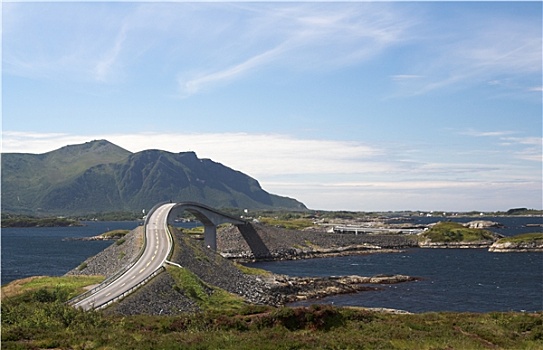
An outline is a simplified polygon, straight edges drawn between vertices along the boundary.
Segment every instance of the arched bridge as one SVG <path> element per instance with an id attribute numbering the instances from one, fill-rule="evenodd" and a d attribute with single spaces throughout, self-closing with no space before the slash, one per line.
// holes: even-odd
<path id="1" fill-rule="evenodd" d="M 261 252 L 260 255 L 269 253 L 252 226 L 245 221 L 220 212 L 212 208 L 199 203 L 189 202 L 174 203 L 164 202 L 156 205 L 149 212 L 145 221 L 145 244 L 136 261 L 116 273 L 94 288 L 67 302 L 75 307 L 86 309 L 102 308 L 117 300 L 122 298 L 131 293 L 163 270 L 163 266 L 170 255 L 173 247 L 173 239 L 168 224 L 172 223 L 178 215 L 186 211 L 192 213 L 204 226 L 204 242 L 210 248 L 216 250 L 216 229 L 218 225 L 229 222 L 235 224 L 253 251 Z"/>
<path id="2" fill-rule="evenodd" d="M 204 226 L 204 241 L 206 246 L 216 251 L 217 247 L 216 230 L 218 225 L 225 223 L 231 223 L 235 225 L 245 225 L 247 222 L 238 218 L 236 218 L 220 212 L 212 208 L 199 203 L 191 202 L 182 202 L 174 205 L 170 210 L 168 217 L 168 223 L 172 223 L 179 215 L 186 211 L 194 215 Z"/>

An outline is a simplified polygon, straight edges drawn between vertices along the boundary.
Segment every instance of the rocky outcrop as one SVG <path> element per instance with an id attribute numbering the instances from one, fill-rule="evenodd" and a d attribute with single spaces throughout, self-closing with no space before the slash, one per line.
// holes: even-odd
<path id="1" fill-rule="evenodd" d="M 543 241 L 535 242 L 512 242 L 508 241 L 504 242 L 500 242 L 498 241 L 491 245 L 489 249 L 490 252 L 505 252 L 503 253 L 510 252 L 543 252 Z"/>
<path id="2" fill-rule="evenodd" d="M 289 260 L 371 253 L 396 251 L 413 247 L 417 247 L 417 242 L 414 236 L 400 235 L 384 235 L 344 234 L 309 231 L 296 231 L 254 223 L 252 223 L 250 235 L 257 236 L 257 240 L 262 247 L 261 249 L 251 249 L 243 235 L 237 227 L 232 225 L 221 228 L 217 234 L 217 248 L 223 257 L 240 261 L 273 260 Z"/>
<path id="3" fill-rule="evenodd" d="M 462 225 L 466 226 L 465 227 L 477 229 L 498 228 L 502 228 L 505 226 L 500 223 L 486 220 L 474 220 L 476 221 L 471 221 Z"/>
<path id="4" fill-rule="evenodd" d="M 273 284 L 272 291 L 279 296 L 279 300 L 281 304 L 297 301 L 311 299 L 317 299 L 333 295 L 353 293 L 363 291 L 380 289 L 373 285 L 382 284 L 392 284 L 419 280 L 419 278 L 402 275 L 379 275 L 371 277 L 365 277 L 356 275 L 346 276 L 314 277 L 298 277 L 280 276 L 274 275 L 272 283 Z"/>
<path id="5" fill-rule="evenodd" d="M 419 247 L 424 248 L 460 248 L 464 249 L 469 248 L 477 248 L 479 249 L 484 248 L 488 248 L 492 245 L 494 241 L 483 241 L 463 242 L 465 241 L 457 242 L 433 242 L 429 240 L 419 242 Z"/>
<path id="6" fill-rule="evenodd" d="M 174 232 L 174 250 L 171 261 L 194 274 L 206 285 L 217 287 L 239 296 L 249 303 L 265 305 L 280 306 L 294 301 L 321 298 L 332 295 L 358 292 L 378 289 L 377 285 L 412 281 L 418 279 L 409 276 L 397 275 L 390 276 L 380 275 L 371 277 L 355 276 L 309 277 L 293 277 L 269 273 L 258 275 L 244 274 L 237 265 L 214 251 L 205 247 L 203 240 L 178 232 Z M 168 268 L 135 292 L 109 307 L 106 312 L 128 315 L 141 314 L 174 314 L 200 311 L 198 303 L 186 295 L 182 288 L 178 287 Z M 127 267 L 140 254 L 143 240 L 143 227 L 138 227 L 125 236 L 125 240 L 121 245 L 113 244 L 97 255 L 88 259 L 79 267 L 72 270 L 68 274 L 104 275 L 108 277 Z M 339 243 L 348 241 L 338 241 L 333 237 L 326 237 L 329 243 L 339 244 L 330 248 L 321 248 L 307 242 L 305 247 L 287 250 L 288 243 L 301 242 L 297 236 L 298 232 L 287 231 L 274 234 L 272 229 L 262 241 L 270 245 L 270 251 L 281 254 L 286 257 L 292 257 L 292 251 L 307 249 L 311 248 L 315 254 L 347 254 L 360 249 L 378 250 L 378 247 L 365 244 L 341 247 Z M 392 244 L 404 244 L 407 242 L 390 240 Z M 281 234 L 289 235 L 291 240 Z M 326 242 L 323 237 L 320 243 Z M 213 292 L 210 286 L 209 293 Z"/>
<path id="7" fill-rule="evenodd" d="M 122 302 L 115 303 L 110 307 L 106 309 L 107 313 L 127 315 L 136 315 L 140 314 L 155 315 L 173 315 L 181 313 L 189 313 L 196 312 L 200 310 L 196 302 L 187 297 L 185 294 L 174 287 L 175 283 L 172 277 L 166 273 L 161 273 L 139 290 L 123 299 Z"/>
<path id="8" fill-rule="evenodd" d="M 139 255 L 143 246 L 143 241 L 144 229 L 142 225 L 125 235 L 122 241 L 117 241 L 101 252 L 94 256 L 89 258 L 77 267 L 69 271 L 66 275 L 101 275 L 108 277 L 131 264 Z"/>

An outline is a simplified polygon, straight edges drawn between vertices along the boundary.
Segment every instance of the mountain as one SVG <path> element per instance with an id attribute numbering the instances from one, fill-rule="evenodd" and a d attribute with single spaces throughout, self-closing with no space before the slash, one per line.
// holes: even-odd
<path id="1" fill-rule="evenodd" d="M 194 152 L 173 153 L 159 150 L 150 150 L 132 153 L 105 140 L 98 140 L 76 145 L 66 146 L 54 151 L 42 154 L 2 153 L 2 211 L 14 213 L 41 214 L 58 214 L 69 215 L 93 212 L 122 211 L 139 211 L 150 208 L 160 201 L 194 201 L 218 208 L 279 209 L 307 210 L 304 204 L 294 199 L 271 194 L 263 190 L 258 181 L 240 172 L 208 159 L 199 159 Z"/>

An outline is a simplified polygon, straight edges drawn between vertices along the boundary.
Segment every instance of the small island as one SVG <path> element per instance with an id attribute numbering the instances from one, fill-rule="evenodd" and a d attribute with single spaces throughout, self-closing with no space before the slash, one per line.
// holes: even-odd
<path id="1" fill-rule="evenodd" d="M 83 224 L 76 220 L 63 217 L 39 217 L 19 215 L 2 215 L 1 226 L 3 228 L 17 228 L 40 227 L 66 227 L 83 226 Z"/>
<path id="2" fill-rule="evenodd" d="M 419 234 L 419 246 L 422 248 L 488 248 L 498 239 L 497 235 L 487 230 L 476 228 L 471 228 L 469 224 L 464 224 L 453 222 L 438 222 L 427 230 Z"/>
<path id="3" fill-rule="evenodd" d="M 509 237 L 505 237 L 500 239 L 491 245 L 489 249 L 490 252 L 543 252 L 543 233 L 528 233 Z"/>

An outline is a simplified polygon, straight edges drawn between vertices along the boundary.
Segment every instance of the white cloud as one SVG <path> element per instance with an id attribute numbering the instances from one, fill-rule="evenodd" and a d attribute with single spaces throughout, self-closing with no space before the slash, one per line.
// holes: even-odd
<path id="1" fill-rule="evenodd" d="M 438 23 L 432 23 L 428 18 L 420 28 L 420 37 L 422 42 L 431 40 L 431 45 L 421 47 L 410 65 L 410 75 L 422 77 L 419 79 L 396 79 L 404 88 L 404 93 L 408 95 L 424 94 L 438 89 L 463 87 L 471 85 L 479 85 L 483 82 L 488 82 L 488 87 L 503 88 L 521 93 L 531 90 L 534 84 L 541 83 L 542 55 L 541 19 L 535 20 L 522 17 L 508 16 L 481 12 L 474 16 L 475 12 L 455 17 L 454 23 L 463 27 L 447 27 L 449 21 L 443 21 L 443 27 Z"/>
<path id="2" fill-rule="evenodd" d="M 290 136 L 273 134 L 219 133 L 200 134 L 152 133 L 96 135 L 43 134 L 5 131 L 2 140 L 3 152 L 43 153 L 70 144 L 82 143 L 94 139 L 106 139 L 133 152 L 149 149 L 160 149 L 172 152 L 195 151 L 200 158 L 208 158 L 256 178 L 267 191 L 296 198 L 315 209 L 384 210 L 418 209 L 457 210 L 501 210 L 518 205 L 540 207 L 541 191 L 541 172 L 527 165 L 464 163 L 437 163 L 422 159 L 406 159 L 398 160 L 391 150 L 362 143 L 330 140 L 298 139 Z M 536 138 L 511 138 L 514 142 L 534 145 L 542 140 Z"/>
<path id="3" fill-rule="evenodd" d="M 295 71 L 304 71 L 310 69 L 330 69 L 361 62 L 378 55 L 384 50 L 400 41 L 406 41 L 411 21 L 401 17 L 389 7 L 375 4 L 371 6 L 358 4 L 344 4 L 340 6 L 334 6 L 318 4 L 303 3 L 297 5 L 277 4 L 270 10 L 264 11 L 258 7 L 241 7 L 252 15 L 244 31 L 250 32 L 250 38 L 245 40 L 251 43 L 259 42 L 262 47 L 255 51 L 244 45 L 239 45 L 229 52 L 230 63 L 218 59 L 211 68 L 187 78 L 185 70 L 177 75 L 182 97 L 198 92 L 205 87 L 235 79 L 250 71 L 261 69 L 271 66 L 284 66 Z M 244 33 L 239 40 L 243 41 Z"/>
<path id="4" fill-rule="evenodd" d="M 479 131 L 471 129 L 460 134 L 464 135 L 478 137 L 489 137 L 498 139 L 498 144 L 504 147 L 511 149 L 510 154 L 514 157 L 523 160 L 543 162 L 543 155 L 542 151 L 543 143 L 543 138 L 539 136 L 516 137 L 512 136 L 516 132 L 510 131 Z"/>
<path id="5" fill-rule="evenodd" d="M 283 135 L 267 134 L 226 133 L 220 134 L 182 134 L 154 133 L 95 135 L 82 136 L 61 134 L 45 134 L 14 132 L 3 132 L 3 152 L 43 153 L 69 144 L 86 142 L 93 139 L 105 139 L 133 152 L 149 149 L 160 149 L 172 152 L 195 151 L 200 158 L 209 158 L 255 176 L 269 176 L 291 174 L 315 174 L 356 173 L 385 171 L 389 169 L 389 164 L 375 160 L 384 151 L 362 143 L 341 141 L 325 140 L 298 139 Z"/>
<path id="6" fill-rule="evenodd" d="M 476 137 L 500 137 L 513 134 L 516 132 L 510 131 L 480 131 L 472 129 L 460 133 L 463 135 L 471 136 Z"/>

